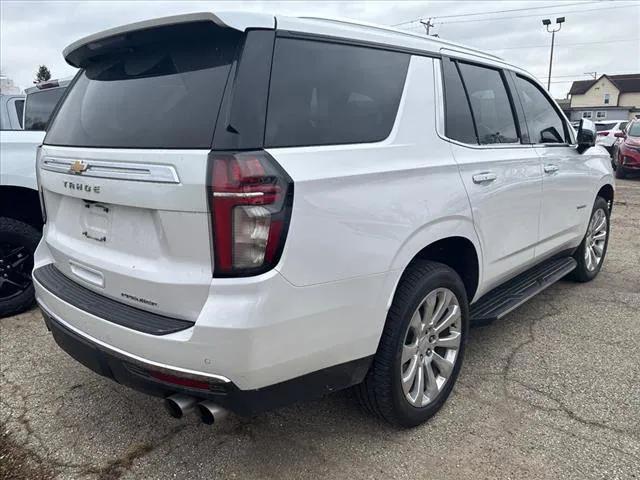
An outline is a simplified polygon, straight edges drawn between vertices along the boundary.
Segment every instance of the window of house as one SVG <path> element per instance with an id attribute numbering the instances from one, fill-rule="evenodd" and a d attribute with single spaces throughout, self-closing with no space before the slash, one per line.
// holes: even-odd
<path id="1" fill-rule="evenodd" d="M 459 63 L 460 72 L 470 101 L 478 137 L 480 144 L 515 143 L 519 141 L 514 115 L 504 81 L 499 70 L 463 63 Z"/>
<path id="2" fill-rule="evenodd" d="M 596 119 L 605 119 L 607 115 L 606 116 L 606 111 L 597 111 L 596 114 Z"/>
<path id="3" fill-rule="evenodd" d="M 566 137 L 565 124 L 561 117 L 544 93 L 534 84 L 530 81 L 518 75 L 515 80 L 516 88 L 524 110 L 524 114 L 532 143 L 569 143 Z"/>
<path id="4" fill-rule="evenodd" d="M 590 111 L 585 111 L 583 112 L 582 113 L 582 118 L 591 119 L 592 117 L 592 112 Z"/>
<path id="5" fill-rule="evenodd" d="M 606 93 L 608 94 L 604 94 L 604 104 L 606 105 L 610 103 L 610 94 Z"/>

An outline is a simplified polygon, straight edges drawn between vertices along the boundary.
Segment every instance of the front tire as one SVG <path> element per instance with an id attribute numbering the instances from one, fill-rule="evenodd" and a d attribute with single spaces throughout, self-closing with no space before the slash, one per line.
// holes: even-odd
<path id="1" fill-rule="evenodd" d="M 595 201 L 585 237 L 574 254 L 577 264 L 576 268 L 571 275 L 574 280 L 581 282 L 587 282 L 593 280 L 598 274 L 602 266 L 607 251 L 610 229 L 610 215 L 609 206 L 606 200 L 600 196 Z"/>
<path id="2" fill-rule="evenodd" d="M 373 363 L 363 383 L 356 387 L 356 393 L 361 403 L 366 410 L 396 426 L 413 427 L 425 422 L 440 409 L 448 397 L 458 376 L 462 364 L 469 320 L 469 310 L 465 287 L 457 273 L 446 265 L 429 261 L 417 261 L 407 269 L 398 286 Z"/>
<path id="3" fill-rule="evenodd" d="M 35 302 L 35 295 L 31 277 L 31 271 L 33 267 L 33 255 L 40 239 L 40 233 L 32 226 L 12 218 L 0 217 L 0 318 L 17 314 L 29 309 Z"/>

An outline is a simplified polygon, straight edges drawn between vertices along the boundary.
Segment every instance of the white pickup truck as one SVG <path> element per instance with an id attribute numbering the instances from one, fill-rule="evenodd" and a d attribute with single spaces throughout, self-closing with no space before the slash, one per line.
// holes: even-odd
<path id="1" fill-rule="evenodd" d="M 0 96 L 0 261 L 0 318 L 18 313 L 30 307 L 34 301 L 34 291 L 31 282 L 31 270 L 33 266 L 33 254 L 40 238 L 43 224 L 37 186 L 35 165 L 37 148 L 42 144 L 48 122 L 58 102 L 65 92 L 70 79 L 44 82 L 26 90 L 26 95 L 4 95 Z"/>

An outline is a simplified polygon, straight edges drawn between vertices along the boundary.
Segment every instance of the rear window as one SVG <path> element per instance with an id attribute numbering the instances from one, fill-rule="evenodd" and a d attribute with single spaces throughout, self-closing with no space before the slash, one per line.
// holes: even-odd
<path id="1" fill-rule="evenodd" d="M 57 87 L 43 90 L 28 94 L 25 105 L 24 130 L 44 131 L 46 130 L 53 111 L 66 90 L 66 87 Z"/>
<path id="2" fill-rule="evenodd" d="M 80 74 L 51 124 L 45 143 L 53 145 L 125 148 L 210 148 L 216 120 L 228 75 L 240 36 L 237 32 L 204 25 L 190 25 L 189 28 L 175 29 L 152 40 L 129 46 L 125 52 L 110 53 L 90 62 Z"/>
<path id="3" fill-rule="evenodd" d="M 604 131 L 612 129 L 616 124 L 617 123 L 596 123 L 596 130 L 599 131 Z"/>
<path id="4" fill-rule="evenodd" d="M 370 48 L 306 40 L 278 38 L 275 48 L 268 105 L 265 144 L 270 147 L 340 144 L 372 142 L 383 140 L 389 135 L 395 120 L 409 63 L 409 55 Z"/>
<path id="5" fill-rule="evenodd" d="M 15 107 L 16 113 L 19 123 L 20 127 L 23 127 L 23 119 L 24 107 L 25 101 L 21 99 L 22 100 L 16 100 L 14 105 Z"/>

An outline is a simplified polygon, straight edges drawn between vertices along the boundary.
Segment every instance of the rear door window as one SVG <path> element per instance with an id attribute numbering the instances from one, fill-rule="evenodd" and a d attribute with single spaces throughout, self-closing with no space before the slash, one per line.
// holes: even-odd
<path id="1" fill-rule="evenodd" d="M 66 87 L 57 87 L 34 92 L 28 94 L 25 106 L 26 110 L 25 113 L 24 126 L 24 130 L 44 131 L 47 129 L 51 116 L 58 103 L 64 94 Z"/>
<path id="2" fill-rule="evenodd" d="M 363 47 L 297 39 L 277 38 L 275 48 L 268 105 L 265 143 L 267 147 L 343 144 L 381 141 L 389 135 L 395 120 L 403 90 L 410 56 L 407 54 Z"/>
<path id="3" fill-rule="evenodd" d="M 445 106 L 445 134 L 448 138 L 465 143 L 473 144 L 477 144 L 478 142 L 468 101 L 456 64 L 452 61 L 444 58 L 442 62 L 444 78 Z"/>
<path id="4" fill-rule="evenodd" d="M 510 101 L 502 75 L 499 70 L 458 62 L 459 67 L 470 101 L 480 144 L 511 143 L 519 142 L 518 134 Z"/>
<path id="5" fill-rule="evenodd" d="M 189 25 L 184 28 L 176 28 L 147 42 L 130 46 L 125 51 L 105 55 L 90 62 L 80 74 L 52 122 L 44 143 L 53 145 L 125 148 L 210 148 L 217 117 L 232 61 L 235 57 L 240 37 L 239 32 L 205 25 Z"/>
<path id="6" fill-rule="evenodd" d="M 523 110 L 532 143 L 568 143 L 564 122 L 545 94 L 538 87 L 528 80 L 518 75 L 515 79 L 516 86 Z"/>

